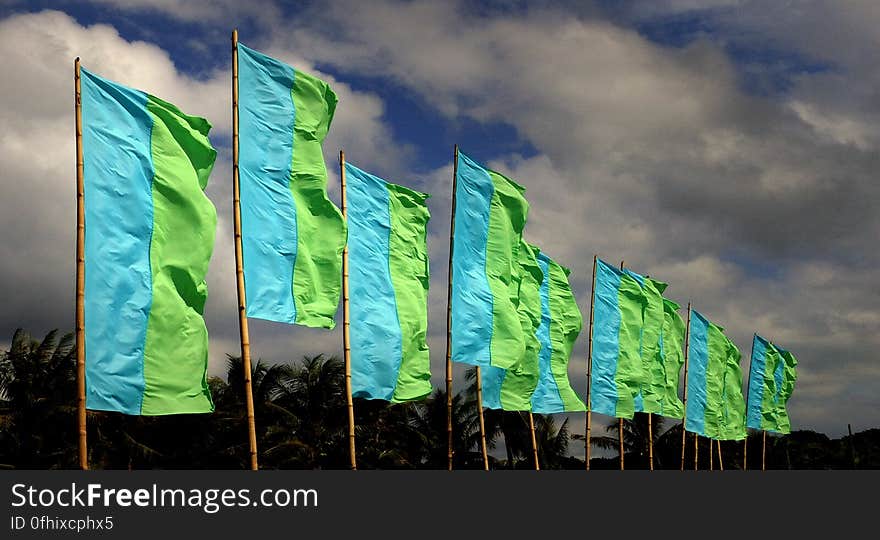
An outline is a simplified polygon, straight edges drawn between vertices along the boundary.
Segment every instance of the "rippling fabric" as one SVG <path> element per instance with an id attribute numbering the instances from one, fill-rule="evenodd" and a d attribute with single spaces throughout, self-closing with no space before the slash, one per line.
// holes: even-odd
<path id="1" fill-rule="evenodd" d="M 599 259 L 597 265 L 594 305 L 594 315 L 590 407 L 593 412 L 623 418 L 633 418 L 640 389 L 648 381 L 641 357 L 641 334 L 647 300 L 642 286 L 633 273 L 621 270 Z"/>
<path id="2" fill-rule="evenodd" d="M 454 245 L 452 267 L 453 286 L 451 307 L 452 317 L 452 361 L 485 367 L 490 366 L 506 369 L 515 366 L 525 352 L 526 342 L 514 300 L 516 293 L 516 254 L 528 212 L 528 207 L 523 188 L 501 174 L 487 169 L 460 152 L 458 157 Z"/>
<path id="3" fill-rule="evenodd" d="M 793 392 L 797 376 L 796 371 L 797 360 L 792 354 L 755 333 L 754 337 L 748 388 L 747 427 L 785 434 L 790 433 L 791 427 L 786 405 L 788 400 Z"/>
<path id="4" fill-rule="evenodd" d="M 663 298 L 664 319 L 657 352 L 657 363 L 660 367 L 663 379 L 662 395 L 658 414 L 672 418 L 682 418 L 684 411 L 683 403 L 679 395 L 679 382 L 684 360 L 685 323 L 678 311 L 681 306 L 671 301 Z"/>
<path id="5" fill-rule="evenodd" d="M 483 404 L 486 408 L 513 411 L 527 411 L 531 409 L 531 399 L 539 380 L 539 356 L 542 349 L 542 344 L 537 334 L 542 318 L 541 287 L 544 275 L 537 258 L 540 249 L 521 241 L 516 255 L 517 267 L 514 280 L 516 293 L 512 300 L 516 306 L 524 338 L 525 346 L 524 353 L 517 364 L 510 368 L 503 369 L 490 366 L 482 369 Z"/>
<path id="6" fill-rule="evenodd" d="M 342 253 L 346 239 L 346 227 L 340 211 L 328 198 L 326 168 L 322 153 L 322 143 L 327 134 L 335 112 L 337 97 L 327 83 L 239 43 L 239 128 L 241 211 L 243 263 L 248 317 L 333 329 L 341 290 Z"/>
<path id="7" fill-rule="evenodd" d="M 430 216 L 426 203 L 428 195 L 389 183 L 346 162 L 346 191 L 348 207 L 351 372 L 353 397 L 401 402 L 420 399 L 431 393 L 429 351 L 426 340 L 427 328 L 427 301 L 429 274 L 426 241 L 426 227 Z"/>
<path id="8" fill-rule="evenodd" d="M 739 365 L 741 357 L 739 350 L 723 333 L 723 328 L 712 323 L 700 313 L 692 310 L 688 354 L 689 369 L 688 376 L 688 397 L 686 409 L 686 430 L 715 439 L 745 439 L 745 406 L 742 390 L 742 373 Z"/>
<path id="9" fill-rule="evenodd" d="M 216 156 L 207 136 L 211 126 L 205 119 L 186 115 L 170 103 L 99 77 L 82 68 L 82 97 L 85 209 L 85 311 L 86 405 L 89 409 L 148 415 L 212 412 L 213 405 L 207 384 L 208 338 L 203 316 L 207 292 L 205 277 L 213 248 L 217 211 L 204 193 Z"/>
<path id="10" fill-rule="evenodd" d="M 662 404 L 664 392 L 665 374 L 659 352 L 660 341 L 664 320 L 664 308 L 662 294 L 667 287 L 666 283 L 637 274 L 629 269 L 623 271 L 634 279 L 640 284 L 644 300 L 642 307 L 642 321 L 639 350 L 643 373 L 643 381 L 639 386 L 634 406 L 636 412 L 659 413 L 662 409 Z"/>
<path id="11" fill-rule="evenodd" d="M 538 385 L 532 397 L 532 412 L 544 414 L 584 411 L 586 407 L 571 386 L 568 375 L 568 368 L 571 355 L 578 336 L 583 326 L 583 319 L 568 279 L 570 270 L 560 265 L 543 252 L 539 256 L 539 262 L 544 274 L 544 279 L 541 286 L 542 312 L 542 320 L 538 332 L 542 345 L 540 356 L 540 377 Z"/>

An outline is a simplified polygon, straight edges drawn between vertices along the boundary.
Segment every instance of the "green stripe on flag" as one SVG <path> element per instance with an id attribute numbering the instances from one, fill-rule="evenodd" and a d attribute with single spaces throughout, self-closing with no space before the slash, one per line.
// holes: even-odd
<path id="1" fill-rule="evenodd" d="M 508 369 L 501 386 L 501 404 L 503 410 L 512 410 L 527 411 L 531 409 L 531 398 L 537 385 L 539 376 L 538 357 L 541 347 L 536 332 L 541 320 L 541 310 L 540 287 L 544 277 L 536 258 L 539 250 L 525 242 L 520 242 L 516 255 L 517 265 L 515 278 L 517 293 L 515 299 L 517 312 L 522 330 L 525 344 L 525 351 L 520 361 L 512 368 Z"/>
<path id="2" fill-rule="evenodd" d="M 719 432 L 715 438 L 721 440 L 740 440 L 746 437 L 745 415 L 745 401 L 742 388 L 743 375 L 740 365 L 741 354 L 732 342 L 729 342 L 724 373 L 722 407 Z"/>
<path id="3" fill-rule="evenodd" d="M 490 354 L 493 366 L 508 366 L 515 365 L 525 352 L 526 342 L 516 305 L 519 294 L 517 251 L 520 244 L 529 206 L 523 194 L 525 189 L 497 172 L 487 171 L 494 185 L 494 191 L 491 199 L 486 250 L 486 272 L 493 296 L 492 313 L 493 318 Z"/>
<path id="4" fill-rule="evenodd" d="M 333 328 L 336 324 L 332 316 L 336 311 L 341 290 L 341 264 L 347 229 L 340 211 L 327 197 L 327 173 L 322 152 L 322 143 L 330 127 L 338 100 L 336 95 L 325 81 L 296 70 L 291 94 L 295 111 L 290 188 L 296 205 L 297 249 L 293 275 L 293 290 L 296 308 L 296 323 L 313 327 Z"/>
<path id="5" fill-rule="evenodd" d="M 392 402 L 414 401 L 431 393 L 429 348 L 426 341 L 427 327 L 427 299 L 429 283 L 429 266 L 426 242 L 426 228 L 430 215 L 426 203 L 428 195 L 394 184 L 386 183 L 389 196 L 390 231 L 389 242 L 389 263 L 402 339 L 402 358 Z"/>
<path id="6" fill-rule="evenodd" d="M 723 329 L 711 322 L 707 332 L 708 362 L 706 369 L 706 382 L 705 431 L 707 437 L 718 438 L 722 428 L 722 423 L 724 391 L 724 381 L 729 347 L 727 338 L 723 333 Z"/>
<path id="7" fill-rule="evenodd" d="M 571 387 L 568 376 L 568 365 L 574 345 L 583 325 L 583 319 L 568 280 L 570 270 L 552 260 L 548 260 L 549 274 L 549 286 L 548 290 L 551 320 L 550 325 L 550 338 L 552 346 L 551 369 L 565 412 L 585 411 L 586 407 Z"/>
<path id="8" fill-rule="evenodd" d="M 641 359 L 641 336 L 644 312 L 647 302 L 646 296 L 639 282 L 627 273 L 622 273 L 620 280 L 620 285 L 618 291 L 618 304 L 620 315 L 620 324 L 618 336 L 619 350 L 615 375 L 614 379 L 617 391 L 616 417 L 632 418 L 635 411 L 635 400 L 640 390 L 648 380 Z"/>
<path id="9" fill-rule="evenodd" d="M 146 106 L 153 119 L 151 147 L 154 170 L 152 189 L 154 220 L 150 249 L 152 284 L 152 302 L 147 325 L 144 355 L 144 393 L 141 413 L 145 415 L 210 412 L 214 410 L 206 379 L 208 359 L 208 337 L 203 315 L 207 292 L 205 278 L 213 249 L 217 217 L 215 208 L 203 192 L 217 154 L 206 137 L 211 125 L 202 118 L 185 115 L 176 106 L 149 95 Z"/>
<path id="10" fill-rule="evenodd" d="M 661 413 L 665 389 L 666 376 L 659 353 L 659 344 L 664 322 L 664 300 L 662 295 L 668 284 L 645 277 L 643 290 L 645 297 L 645 304 L 644 319 L 641 337 L 641 356 L 646 382 L 641 386 L 642 411 L 648 413 Z"/>
<path id="11" fill-rule="evenodd" d="M 664 383 L 660 414 L 672 418 L 682 418 L 684 409 L 683 403 L 679 397 L 679 385 L 680 373 L 684 363 L 683 346 L 685 335 L 685 322 L 678 313 L 679 305 L 669 300 L 664 298 L 664 322 L 661 337 L 661 345 L 657 353 L 659 363 L 662 364 Z"/>

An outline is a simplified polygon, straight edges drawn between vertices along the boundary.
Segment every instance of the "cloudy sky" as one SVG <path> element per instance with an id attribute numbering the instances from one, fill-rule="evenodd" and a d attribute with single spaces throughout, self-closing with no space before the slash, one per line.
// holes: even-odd
<path id="1" fill-rule="evenodd" d="M 429 243 L 431 253 L 430 340 L 435 386 L 444 384 L 446 271 L 453 144 L 524 184 L 532 206 L 525 237 L 569 267 L 582 312 L 588 313 L 592 254 L 671 283 L 666 295 L 684 305 L 688 302 L 727 330 L 747 358 L 755 331 L 791 349 L 799 359 L 799 383 L 790 404 L 792 426 L 836 435 L 877 425 L 880 382 L 880 287 L 877 283 L 880 185 L 876 178 L 880 157 L 880 4 L 873 0 L 820 1 L 700 0 L 509 2 L 312 1 L 154 0 L 33 1 L 0 0 L 0 41 L 6 75 L 0 79 L 0 272 L 0 347 L 19 326 L 38 336 L 53 328 L 72 329 L 74 308 L 75 178 L 72 65 L 76 55 L 94 72 L 161 97 L 210 120 L 219 157 L 207 191 L 220 215 L 205 316 L 211 337 L 211 374 L 223 372 L 226 353 L 239 352 L 231 226 L 230 107 L 230 30 L 238 26 L 242 42 L 328 80 L 341 99 L 324 151 L 331 171 L 331 197 L 338 201 L 337 149 L 344 148 L 351 162 L 393 181 L 431 193 Z M 290 362 L 305 354 L 341 352 L 341 334 L 251 320 L 252 354 L 268 362 Z M 586 332 L 569 367 L 575 389 L 585 389 Z M 582 415 L 574 417 L 573 432 L 584 432 Z"/>

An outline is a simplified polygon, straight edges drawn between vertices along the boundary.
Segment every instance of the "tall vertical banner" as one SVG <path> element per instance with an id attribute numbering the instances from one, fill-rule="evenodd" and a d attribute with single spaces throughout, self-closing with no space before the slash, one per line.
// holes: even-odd
<path id="1" fill-rule="evenodd" d="M 516 304 L 519 266 L 516 259 L 529 206 L 524 196 L 524 188 L 499 173 L 487 169 L 459 151 L 457 164 L 454 247 L 452 262 L 451 339 L 452 343 L 451 354 L 453 361 L 484 367 L 510 368 L 519 363 L 526 350 L 526 341 Z"/>
<path id="2" fill-rule="evenodd" d="M 592 411 L 610 416 L 631 419 L 636 409 L 641 390 L 648 380 L 641 358 L 641 336 L 647 299 L 641 284 L 632 273 L 617 268 L 598 258 L 597 263 L 594 295 L 594 312 L 590 398 Z"/>
<path id="3" fill-rule="evenodd" d="M 429 274 L 426 228 L 430 216 L 426 203 L 428 195 L 386 181 L 345 162 L 349 242 L 350 333 L 351 349 L 352 392 L 354 397 L 400 402 L 425 398 L 431 391 L 429 349 L 426 341 Z"/>
<path id="4" fill-rule="evenodd" d="M 686 429 L 699 435 L 721 440 L 742 439 L 746 437 L 745 420 L 745 404 L 742 391 L 742 372 L 739 365 L 741 354 L 736 346 L 723 334 L 723 328 L 711 322 L 699 312 L 693 309 L 691 318 L 688 351 L 689 370 L 688 377 L 688 398 L 686 408 Z"/>
<path id="5" fill-rule="evenodd" d="M 209 121 L 185 114 L 175 106 L 149 94 L 114 83 L 81 68 L 85 214 L 85 302 L 86 408 L 97 410 L 116 411 L 132 415 L 154 415 L 212 412 L 214 408 L 207 383 L 208 335 L 203 315 L 207 292 L 205 278 L 214 243 L 217 211 L 204 192 L 217 154 L 208 139 Z"/>
<path id="6" fill-rule="evenodd" d="M 679 306 L 663 297 L 668 284 L 642 275 L 625 268 L 623 272 L 637 281 L 642 289 L 643 297 L 642 323 L 640 337 L 640 356 L 643 370 L 642 381 L 634 400 L 634 407 L 636 412 L 652 413 L 675 418 L 682 418 L 683 406 L 678 396 L 678 380 L 683 361 L 684 324 L 676 311 Z"/>
<path id="7" fill-rule="evenodd" d="M 793 392 L 797 376 L 796 370 L 797 360 L 790 352 L 755 334 L 753 340 L 753 345 L 748 388 L 747 427 L 784 434 L 790 433 L 791 427 L 786 405 Z"/>
<path id="8" fill-rule="evenodd" d="M 341 291 L 342 252 L 346 241 L 346 225 L 340 211 L 328 198 L 326 168 L 322 153 L 322 143 L 331 125 L 338 98 L 327 83 L 238 43 L 242 251 L 248 316 L 272 321 L 333 329 Z"/>
<path id="9" fill-rule="evenodd" d="M 541 344 L 539 359 L 539 382 L 531 398 L 532 412 L 546 414 L 586 411 L 586 407 L 572 388 L 568 376 L 568 366 L 574 345 L 583 325 L 583 319 L 577 304 L 568 279 L 571 270 L 562 266 L 541 251 L 537 257 L 543 276 L 540 290 L 541 304 L 541 322 L 537 334 Z"/>

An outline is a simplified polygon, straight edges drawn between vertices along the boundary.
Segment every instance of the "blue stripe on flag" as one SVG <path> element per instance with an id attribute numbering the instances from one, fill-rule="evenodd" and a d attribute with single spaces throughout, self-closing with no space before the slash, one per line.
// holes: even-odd
<path id="1" fill-rule="evenodd" d="M 351 366 L 353 397 L 392 400 L 402 359 L 402 335 L 389 263 L 389 247 L 391 228 L 389 194 L 385 181 L 346 163 L 346 189 L 349 233 L 348 248 L 349 261 Z"/>
<path id="2" fill-rule="evenodd" d="M 708 333 L 709 321 L 697 311 L 692 310 L 691 322 L 689 332 L 688 363 L 689 363 L 687 389 L 688 395 L 686 413 L 687 418 L 686 430 L 705 436 L 705 411 L 707 402 L 706 381 L 709 357 L 708 352 Z"/>
<path id="3" fill-rule="evenodd" d="M 293 274 L 297 249 L 296 206 L 290 187 L 295 113 L 292 92 L 295 74 L 292 68 L 239 43 L 240 197 L 243 263 L 248 316 L 277 322 L 294 323 L 296 318 L 293 290 Z"/>
<path id="4" fill-rule="evenodd" d="M 508 370 L 491 366 L 486 366 L 481 368 L 482 400 L 482 405 L 489 409 L 503 409 L 501 398 L 501 389 Z"/>
<path id="5" fill-rule="evenodd" d="M 750 364 L 749 383 L 748 381 L 747 427 L 755 429 L 762 429 L 762 404 L 765 385 L 764 380 L 766 365 L 767 341 L 755 334 L 753 340 L 753 350 Z"/>
<path id="6" fill-rule="evenodd" d="M 89 409 L 118 411 L 128 414 L 140 414 L 144 387 L 143 358 L 148 317 L 152 300 L 152 277 L 150 259 L 150 245 L 153 226 L 152 182 L 154 174 L 151 149 L 152 119 L 146 108 L 147 94 L 104 80 L 81 68 L 85 204 L 85 303 L 86 405 Z"/>
<path id="7" fill-rule="evenodd" d="M 642 412 L 644 409 L 644 404 L 642 392 L 642 388 L 640 387 L 634 399 L 634 412 Z M 641 275 L 628 269 L 624 269 L 623 271 L 638 282 L 639 286 L 643 289 L 645 288 L 646 284 L 645 278 Z M 643 346 L 641 341 L 642 341 L 644 326 L 642 326 L 640 330 L 640 353 Z"/>
<path id="8" fill-rule="evenodd" d="M 619 338 L 621 319 L 618 299 L 622 272 L 599 259 L 597 263 L 596 281 L 594 295 L 594 316 L 590 403 L 588 407 L 594 412 L 611 416 L 616 416 L 618 393 L 615 379 L 620 347 Z"/>
<path id="9" fill-rule="evenodd" d="M 537 336 L 541 346 L 539 354 L 539 381 L 531 399 L 531 405 L 533 413 L 548 414 L 565 412 L 563 403 L 556 380 L 552 372 L 552 365 L 551 316 L 549 296 L 550 270 L 548 257 L 543 253 L 539 253 L 537 259 L 539 266 L 543 273 L 543 280 L 540 288 L 541 308 L 541 323 L 537 330 Z"/>
<path id="10" fill-rule="evenodd" d="M 491 199 L 494 193 L 494 184 L 485 169 L 460 152 L 457 171 L 455 226 L 452 275 L 453 289 L 451 310 L 452 316 L 452 361 L 488 367 L 491 362 L 491 343 L 493 327 L 493 297 L 486 273 L 486 253 Z"/>

